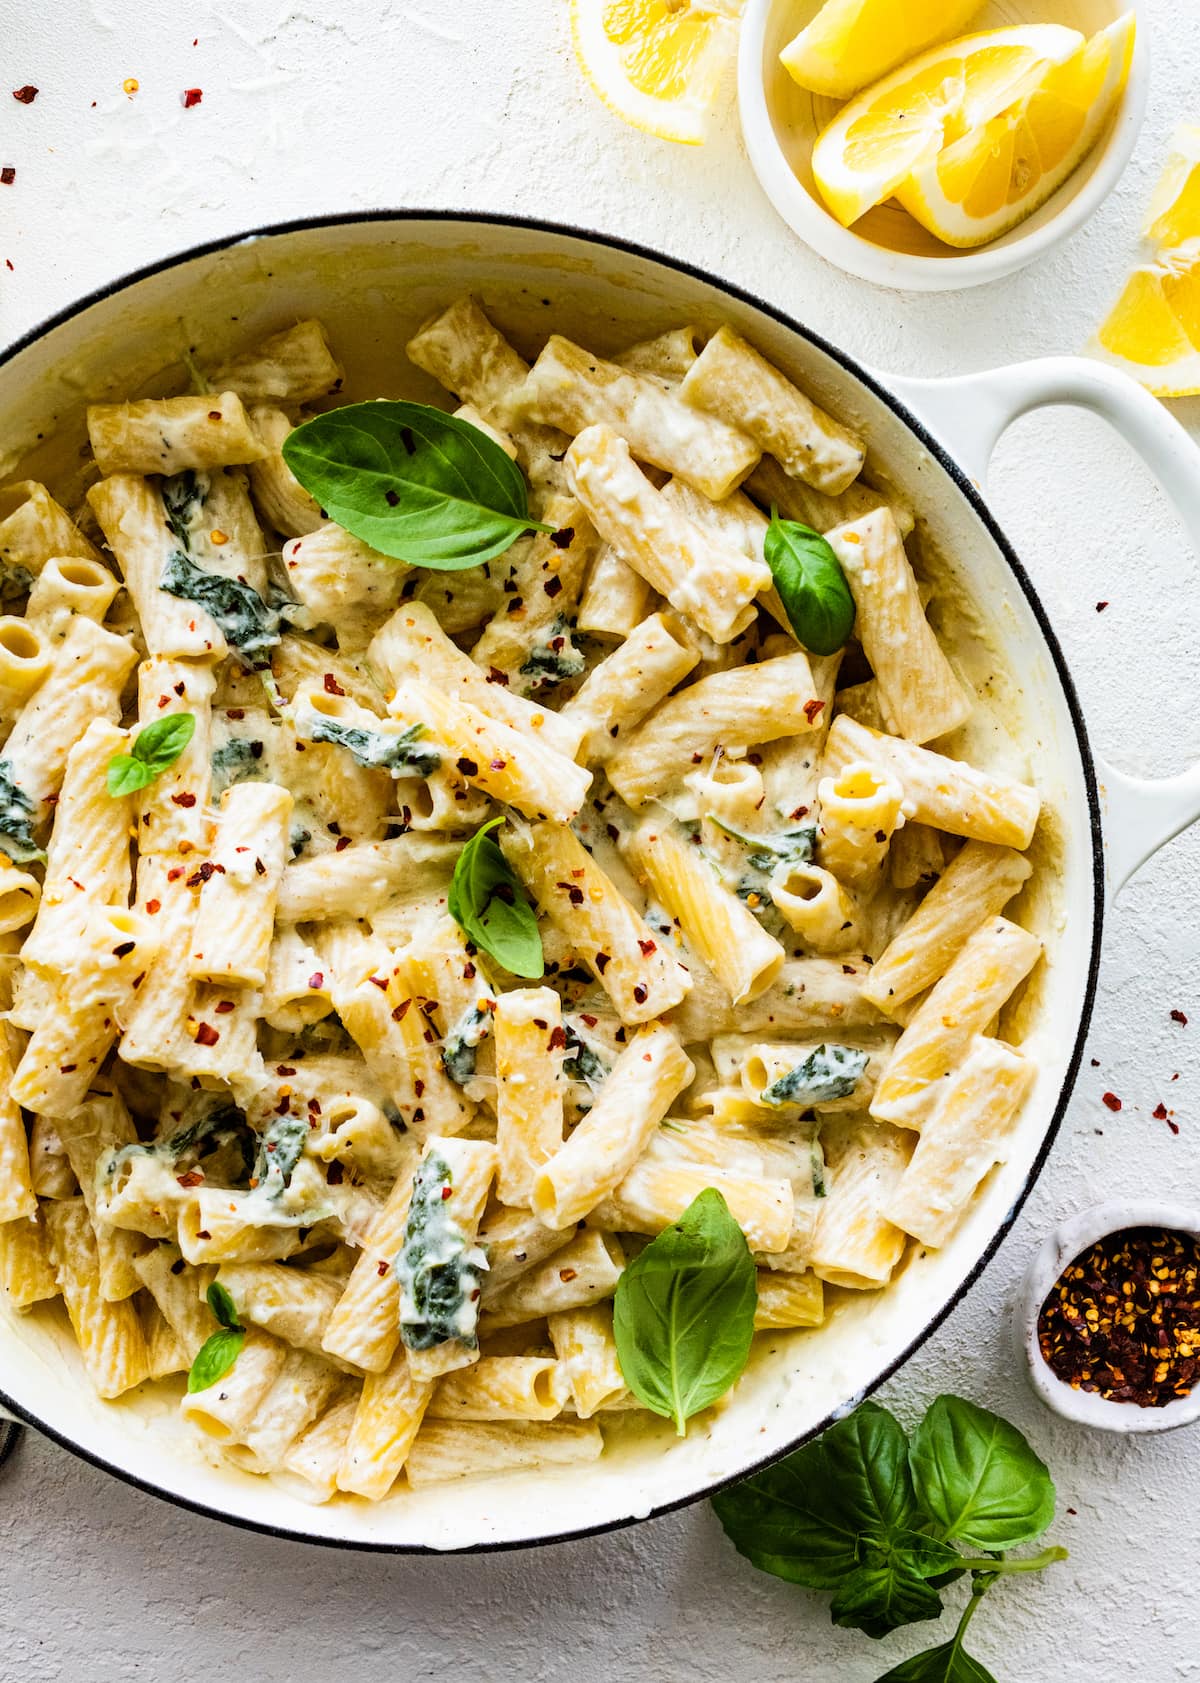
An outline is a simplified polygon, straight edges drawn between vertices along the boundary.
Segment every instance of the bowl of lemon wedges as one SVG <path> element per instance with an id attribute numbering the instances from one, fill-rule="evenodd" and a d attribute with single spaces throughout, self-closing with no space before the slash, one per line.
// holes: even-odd
<path id="1" fill-rule="evenodd" d="M 918 290 L 958 289 L 1011 274 L 1078 229 L 1115 185 L 1133 149 L 1145 108 L 1148 68 L 1134 13 L 1109 0 L 867 0 L 749 0 L 743 13 L 738 65 L 739 108 L 749 157 L 779 215 L 813 248 L 846 271 L 883 285 Z"/>

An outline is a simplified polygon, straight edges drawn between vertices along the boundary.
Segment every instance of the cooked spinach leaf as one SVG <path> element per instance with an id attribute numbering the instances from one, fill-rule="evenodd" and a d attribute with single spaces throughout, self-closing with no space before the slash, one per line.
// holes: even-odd
<path id="1" fill-rule="evenodd" d="M 303 729 L 312 741 L 328 742 L 345 748 L 362 766 L 387 770 L 394 778 L 410 776 L 427 777 L 440 768 L 442 757 L 435 749 L 416 745 L 427 728 L 419 723 L 411 726 L 398 736 L 349 725 L 314 712 L 304 716 Z"/>
<path id="2" fill-rule="evenodd" d="M 533 679 L 530 689 L 547 687 L 580 675 L 584 672 L 586 664 L 585 658 L 572 641 L 570 626 L 564 617 L 558 616 L 554 621 L 547 639 L 532 646 L 520 668 L 520 673 Z"/>
<path id="3" fill-rule="evenodd" d="M 252 1183 L 264 1189 L 268 1197 L 278 1197 L 290 1185 L 292 1174 L 301 1157 L 308 1130 L 305 1118 L 286 1115 L 274 1119 L 259 1136 L 258 1150 L 253 1171 Z"/>
<path id="4" fill-rule="evenodd" d="M 759 835 L 743 832 L 711 813 L 708 818 L 716 828 L 743 844 L 750 850 L 747 854 L 747 863 L 756 870 L 769 874 L 782 865 L 802 864 L 810 862 L 814 856 L 816 840 L 816 825 L 805 825 L 793 830 L 770 835 Z"/>
<path id="5" fill-rule="evenodd" d="M 249 664 L 252 656 L 261 655 L 278 644 L 281 636 L 279 614 L 267 606 L 257 591 L 247 584 L 198 567 L 181 550 L 174 550 L 169 557 L 160 580 L 160 589 L 179 598 L 192 601 L 207 610 L 230 644 Z"/>
<path id="6" fill-rule="evenodd" d="M 806 1108 L 815 1104 L 831 1102 L 849 1096 L 855 1089 L 869 1061 L 869 1054 L 858 1049 L 837 1045 L 822 1045 L 813 1049 L 803 1061 L 764 1089 L 759 1099 L 762 1104 L 774 1107 L 788 1105 Z"/>
<path id="7" fill-rule="evenodd" d="M 454 1180 L 450 1165 L 435 1151 L 424 1157 L 415 1174 L 409 1212 L 395 1269 L 400 1288 L 400 1321 L 402 1342 L 410 1350 L 425 1350 L 457 1338 L 475 1347 L 481 1277 L 487 1261 L 483 1251 L 469 1240 L 455 1219 L 453 1207 Z"/>
<path id="8" fill-rule="evenodd" d="M 202 513 L 211 485 L 208 476 L 190 468 L 162 480 L 161 493 L 167 526 L 185 551 L 190 552 L 193 529 Z"/>
<path id="9" fill-rule="evenodd" d="M 563 1072 L 567 1079 L 585 1084 L 594 1090 L 602 1085 L 611 1068 L 568 1022 L 564 1027 L 566 1050 L 563 1065 Z"/>
<path id="10" fill-rule="evenodd" d="M 0 847 L 15 863 L 44 862 L 46 853 L 35 843 L 33 833 L 36 811 L 33 801 L 15 781 L 10 763 L 0 758 Z"/>
<path id="11" fill-rule="evenodd" d="M 264 743 L 257 739 L 235 737 L 227 740 L 214 749 L 211 756 L 212 778 L 212 793 L 215 801 L 229 786 L 245 781 L 265 779 L 266 773 L 262 766 Z"/>
<path id="12" fill-rule="evenodd" d="M 490 990 L 465 1010 L 446 1035 L 441 1054 L 443 1067 L 450 1080 L 461 1086 L 473 1078 L 476 1071 L 478 1046 L 489 1036 L 495 1000 Z"/>

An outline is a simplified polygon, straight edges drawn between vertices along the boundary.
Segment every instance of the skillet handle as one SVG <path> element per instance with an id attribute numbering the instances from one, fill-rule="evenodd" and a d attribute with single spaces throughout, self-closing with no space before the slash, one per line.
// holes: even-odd
<path id="1" fill-rule="evenodd" d="M 889 377 L 884 380 L 945 443 L 949 453 L 984 490 L 991 457 L 999 438 L 1014 421 L 1040 407 L 1066 405 L 1087 409 L 1108 421 L 1142 457 L 1178 510 L 1200 559 L 1200 450 L 1184 428 L 1158 400 L 1120 371 L 1079 357 L 1054 357 L 959 377 L 929 380 Z M 1109 904 L 1133 875 L 1159 849 L 1200 817 L 1200 764 L 1168 779 L 1150 780 L 1126 775 L 1097 755 L 1099 779 L 1106 813 L 1105 830 Z"/>

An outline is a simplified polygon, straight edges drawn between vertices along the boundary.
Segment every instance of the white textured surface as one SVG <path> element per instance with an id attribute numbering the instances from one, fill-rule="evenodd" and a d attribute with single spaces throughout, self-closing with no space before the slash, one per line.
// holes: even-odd
<path id="1" fill-rule="evenodd" d="M 731 277 L 789 310 L 876 367 L 932 375 L 1078 347 L 1115 290 L 1169 129 L 1200 85 L 1200 15 L 1177 0 L 1148 0 L 1140 8 L 1155 58 L 1149 123 L 1123 189 L 1059 254 L 1014 280 L 961 297 L 901 298 L 839 276 L 797 245 L 773 216 L 742 159 L 732 116 L 704 151 L 673 150 L 621 127 L 580 90 L 570 58 L 563 1 L 305 0 L 1 1 L 0 162 L 17 166 L 16 185 L 0 188 L 0 340 L 7 342 L 87 289 L 189 243 L 268 220 L 355 207 L 408 204 L 516 211 L 622 233 Z M 234 1664 L 262 1683 L 301 1677 L 523 1679 L 743 1679 L 759 1683 L 866 1683 L 934 1635 L 919 1628 L 876 1645 L 830 1628 L 823 1604 L 738 1562 L 704 1507 L 598 1541 L 493 1559 L 387 1560 L 312 1551 L 238 1533 L 143 1497 L 30 1436 L 0 1479 L 0 1530 L 7 1568 L 0 1606 L 0 1680 L 204 1678 Z M 1000 1588 L 973 1628 L 974 1646 L 1005 1683 L 1126 1675 L 1154 1683 L 1200 1677 L 1191 1597 L 1200 1533 L 1200 1463 L 1194 1435 L 1119 1442 L 1085 1435 L 1039 1410 L 1016 1367 L 1002 1321 L 1031 1248 L 1056 1217 L 1116 1192 L 1195 1196 L 1200 1177 L 1199 838 L 1184 838 L 1142 874 L 1111 921 L 1090 1055 L 1052 1160 L 1017 1227 L 973 1295 L 885 1394 L 904 1413 L 946 1388 L 962 1391 L 1018 1419 L 1051 1463 L 1061 1491 L 1055 1536 L 1073 1558 L 1024 1590 Z M 1095 741 L 1129 770 L 1169 771 L 1200 755 L 1198 565 L 1148 476 L 1096 421 L 1063 414 L 1023 421 L 1000 447 L 993 504 L 1032 572 L 1071 659 Z M 10 100 L 6 89 L 30 81 L 42 90 L 32 108 Z M 1178 1138 L 1150 1114 L 1160 1098 L 1177 1111 Z M 184 111 L 180 92 L 202 87 L 202 105 Z M 1118 1116 L 1100 1103 L 1106 1089 L 1125 1100 Z M 1169 1020 L 1172 1006 L 1193 1017 L 1187 1030 Z"/>

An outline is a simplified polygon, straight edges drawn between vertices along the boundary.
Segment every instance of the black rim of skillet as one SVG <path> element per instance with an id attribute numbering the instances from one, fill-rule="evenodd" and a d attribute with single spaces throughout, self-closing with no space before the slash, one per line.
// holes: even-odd
<path id="1" fill-rule="evenodd" d="M 932 1335 L 963 1300 L 998 1251 L 1048 1158 L 1073 1091 L 1094 1005 L 1103 929 L 1104 864 L 1100 809 L 1094 763 L 1083 715 L 1064 655 L 1038 595 L 1015 552 L 970 478 L 902 401 L 846 353 L 781 310 L 742 287 L 690 263 L 626 239 L 577 226 L 515 215 L 457 210 L 398 208 L 300 218 L 241 231 L 202 243 L 139 268 L 95 290 L 43 321 L 0 354 L 0 369 L 63 324 L 143 280 L 246 242 L 299 232 L 367 224 L 398 225 L 428 221 L 513 229 L 575 240 L 646 260 L 700 281 L 765 314 L 824 353 L 890 409 L 944 469 L 1000 551 L 1029 606 L 1053 662 L 1071 720 L 1084 778 L 1092 856 L 1093 894 L 1091 949 L 1076 1035 L 1064 1081 L 1043 1141 L 1019 1192 L 978 1261 L 948 1299 L 897 1357 L 842 1407 L 774 1453 L 750 1462 L 741 1472 L 635 1515 L 525 1540 L 500 1540 L 442 1549 L 420 1544 L 329 1537 L 236 1515 L 166 1489 L 88 1449 L 43 1421 L 0 1388 L 0 1402 L 21 1420 L 82 1459 L 138 1489 L 196 1513 L 254 1533 L 326 1547 L 385 1554 L 426 1555 L 505 1552 L 604 1535 L 683 1508 L 710 1497 L 776 1461 L 813 1438 L 889 1380 Z"/>

